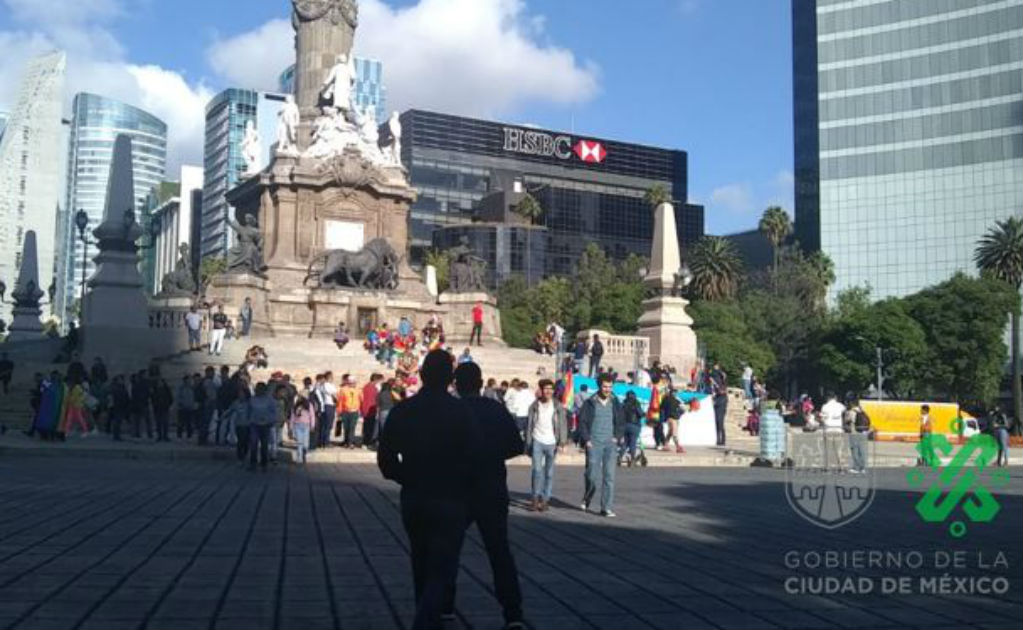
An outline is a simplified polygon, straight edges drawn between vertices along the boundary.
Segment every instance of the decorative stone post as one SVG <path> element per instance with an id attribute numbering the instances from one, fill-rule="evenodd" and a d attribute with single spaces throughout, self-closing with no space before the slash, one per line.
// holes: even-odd
<path id="1" fill-rule="evenodd" d="M 44 293 L 39 289 L 38 276 L 38 264 L 35 232 L 30 230 L 25 233 L 23 245 L 21 266 L 16 287 L 11 296 L 14 301 L 13 320 L 9 328 L 8 341 L 14 342 L 41 339 L 43 328 L 40 319 L 41 311 L 39 302 Z"/>

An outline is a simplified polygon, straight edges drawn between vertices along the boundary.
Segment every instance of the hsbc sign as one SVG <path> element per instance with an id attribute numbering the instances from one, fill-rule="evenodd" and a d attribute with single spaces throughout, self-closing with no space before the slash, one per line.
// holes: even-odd
<path id="1" fill-rule="evenodd" d="M 545 132 L 509 127 L 504 127 L 504 144 L 502 148 L 506 151 L 548 157 L 552 157 L 562 160 L 570 160 L 574 156 L 581 161 L 591 163 L 601 163 L 607 155 L 606 149 L 601 142 L 589 140 L 579 140 L 573 144 L 571 136 L 565 135 L 553 135 Z"/>

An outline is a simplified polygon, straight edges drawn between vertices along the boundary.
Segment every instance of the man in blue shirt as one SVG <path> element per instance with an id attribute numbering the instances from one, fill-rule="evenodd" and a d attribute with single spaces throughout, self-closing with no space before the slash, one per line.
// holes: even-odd
<path id="1" fill-rule="evenodd" d="M 625 419 L 623 406 L 612 394 L 613 381 L 610 375 L 602 373 L 598 379 L 598 392 L 584 402 L 579 415 L 579 432 L 580 442 L 586 447 L 585 488 L 581 509 L 587 511 L 596 492 L 598 481 L 601 485 L 600 514 L 607 517 L 616 517 L 613 509 L 614 487 L 616 464 L 617 441 L 624 436 Z"/>

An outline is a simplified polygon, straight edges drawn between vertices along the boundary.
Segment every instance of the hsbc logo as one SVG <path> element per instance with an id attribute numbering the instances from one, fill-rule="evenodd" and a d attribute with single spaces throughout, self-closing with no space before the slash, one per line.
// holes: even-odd
<path id="1" fill-rule="evenodd" d="M 571 136 L 565 135 L 553 135 L 545 132 L 509 127 L 503 127 L 504 139 L 503 150 L 511 152 L 548 157 L 552 157 L 562 160 L 571 160 L 574 154 L 580 161 L 591 163 L 602 163 L 607 155 L 606 149 L 602 143 L 590 140 L 579 140 L 573 146 Z"/>
<path id="2" fill-rule="evenodd" d="M 595 141 L 579 140 L 573 150 L 580 160 L 584 162 L 597 163 L 603 162 L 607 154 L 606 150 L 600 142 Z"/>

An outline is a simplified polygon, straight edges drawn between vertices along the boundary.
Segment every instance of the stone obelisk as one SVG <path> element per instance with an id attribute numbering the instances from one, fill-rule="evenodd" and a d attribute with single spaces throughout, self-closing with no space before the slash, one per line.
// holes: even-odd
<path id="1" fill-rule="evenodd" d="M 144 357 L 144 352 L 137 344 L 145 342 L 148 329 L 148 305 L 143 289 L 143 280 L 138 268 L 138 249 L 136 242 L 142 235 L 142 230 L 135 218 L 131 138 L 120 133 L 115 140 L 105 203 L 104 221 L 92 232 L 100 251 L 94 259 L 98 269 L 87 283 L 90 291 L 86 294 L 82 309 L 82 333 L 88 356 L 100 355 L 106 358 L 119 351 Z"/>
<path id="2" fill-rule="evenodd" d="M 675 367 L 679 374 L 688 374 L 697 357 L 697 340 L 692 327 L 693 319 L 684 311 L 688 301 L 682 297 L 673 295 L 676 285 L 676 275 L 681 271 L 681 259 L 676 228 L 674 209 L 671 203 L 661 203 L 656 207 L 653 239 L 649 271 L 642 282 L 655 292 L 655 296 L 642 302 L 644 311 L 638 322 L 638 335 L 648 337 L 650 344 L 649 351 L 650 359 Z"/>
<path id="3" fill-rule="evenodd" d="M 30 229 L 24 236 L 21 264 L 17 284 L 12 296 L 15 302 L 13 310 L 13 320 L 9 328 L 8 341 L 22 341 L 42 339 L 41 311 L 39 302 L 44 293 L 39 289 L 38 274 L 38 263 L 36 241 L 36 233 Z"/>
<path id="4" fill-rule="evenodd" d="M 295 99 L 300 111 L 302 124 L 298 139 L 299 148 L 304 151 L 309 145 L 313 120 L 320 115 L 320 96 L 322 87 L 339 55 L 351 56 L 358 19 L 358 8 L 356 0 L 292 0 L 293 7 L 292 22 L 296 32 L 295 41 L 296 56 L 295 73 Z"/>

